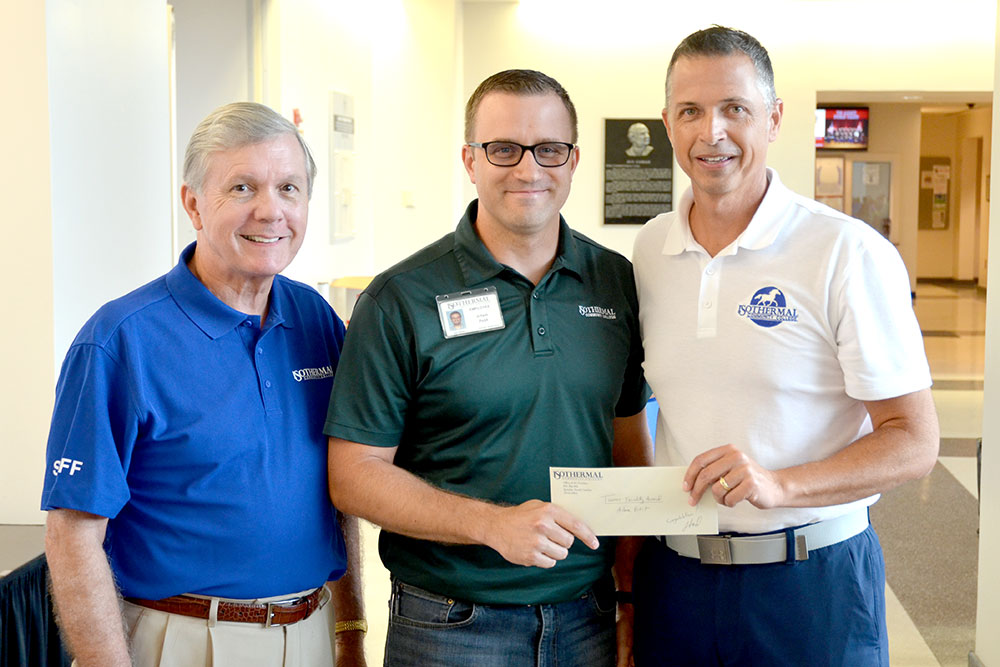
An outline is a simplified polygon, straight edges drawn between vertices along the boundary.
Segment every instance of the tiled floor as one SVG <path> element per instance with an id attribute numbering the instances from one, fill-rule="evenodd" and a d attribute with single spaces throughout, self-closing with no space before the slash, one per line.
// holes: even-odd
<path id="1" fill-rule="evenodd" d="M 985 297 L 972 288 L 920 283 L 917 289 L 916 312 L 925 334 L 925 343 L 935 383 L 934 396 L 941 422 L 942 446 L 938 465 L 928 477 L 890 492 L 873 508 L 872 517 L 883 544 L 887 566 L 887 620 L 889 628 L 891 664 L 895 667 L 966 667 L 974 642 L 978 524 L 975 443 L 981 432 L 985 312 Z M 381 664 L 387 618 L 388 576 L 377 555 L 377 529 L 363 521 L 362 534 L 365 548 L 364 571 L 369 632 L 367 641 L 369 664 Z M 41 551 L 44 536 L 42 527 L 0 526 L 0 571 L 13 568 Z"/>
<path id="2" fill-rule="evenodd" d="M 976 464 L 976 440 L 981 434 L 983 372 L 985 331 L 985 297 L 974 288 L 938 283 L 919 283 L 915 309 L 921 326 L 934 382 L 933 393 L 940 421 L 942 441 L 938 465 L 927 478 L 907 484 L 886 494 L 872 509 L 872 521 L 879 533 L 885 553 L 888 589 L 887 619 L 889 624 L 891 665 L 902 667 L 965 667 L 974 644 L 978 543 L 978 498 Z"/>

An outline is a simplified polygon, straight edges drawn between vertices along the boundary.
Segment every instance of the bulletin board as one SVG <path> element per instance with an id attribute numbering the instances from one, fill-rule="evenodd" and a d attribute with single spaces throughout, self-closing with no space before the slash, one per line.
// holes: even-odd
<path id="1" fill-rule="evenodd" d="M 918 222 L 918 230 L 947 230 L 949 226 L 951 169 L 951 159 L 946 157 L 920 157 L 920 176 Z"/>

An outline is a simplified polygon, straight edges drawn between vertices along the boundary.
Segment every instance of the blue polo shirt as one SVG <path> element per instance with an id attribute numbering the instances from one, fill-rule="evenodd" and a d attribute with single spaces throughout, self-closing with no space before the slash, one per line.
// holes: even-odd
<path id="1" fill-rule="evenodd" d="M 155 600 L 184 592 L 247 599 L 307 590 L 339 577 L 345 569 L 345 548 L 327 490 L 327 441 L 321 430 L 344 335 L 343 323 L 314 289 L 277 275 L 273 282 L 267 322 L 234 310 L 215 297 L 186 267 L 196 244 L 189 245 L 171 272 L 102 307 L 85 325 L 73 343 L 62 366 L 49 438 L 42 509 L 69 508 L 109 517 L 105 546 L 123 595 Z"/>

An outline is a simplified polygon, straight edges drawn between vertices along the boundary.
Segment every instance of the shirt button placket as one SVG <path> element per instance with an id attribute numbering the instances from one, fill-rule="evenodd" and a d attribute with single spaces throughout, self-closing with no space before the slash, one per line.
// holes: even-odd
<path id="1" fill-rule="evenodd" d="M 547 354 L 551 352 L 551 343 L 548 328 L 547 309 L 544 297 L 544 291 L 543 287 L 536 287 L 531 294 L 531 298 L 528 303 L 532 330 L 532 343 L 535 354 Z"/>

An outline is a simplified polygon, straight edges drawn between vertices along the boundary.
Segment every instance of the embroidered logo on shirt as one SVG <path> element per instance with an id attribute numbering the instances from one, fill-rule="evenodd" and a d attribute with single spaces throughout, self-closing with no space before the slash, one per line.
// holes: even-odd
<path id="1" fill-rule="evenodd" d="M 617 320 L 616 311 L 612 308 L 606 308 L 598 306 L 588 306 L 578 305 L 580 315 L 586 317 L 596 317 L 608 320 Z"/>
<path id="2" fill-rule="evenodd" d="M 334 377 L 334 370 L 330 365 L 319 368 L 306 368 L 292 371 L 292 375 L 296 382 L 301 382 L 305 380 L 316 380 Z"/>
<path id="3" fill-rule="evenodd" d="M 783 322 L 796 322 L 798 317 L 797 309 L 787 307 L 785 295 L 777 287 L 769 286 L 757 290 L 751 298 L 749 304 L 738 304 L 738 313 L 740 317 L 746 317 L 759 326 L 768 328 L 776 326 Z"/>

